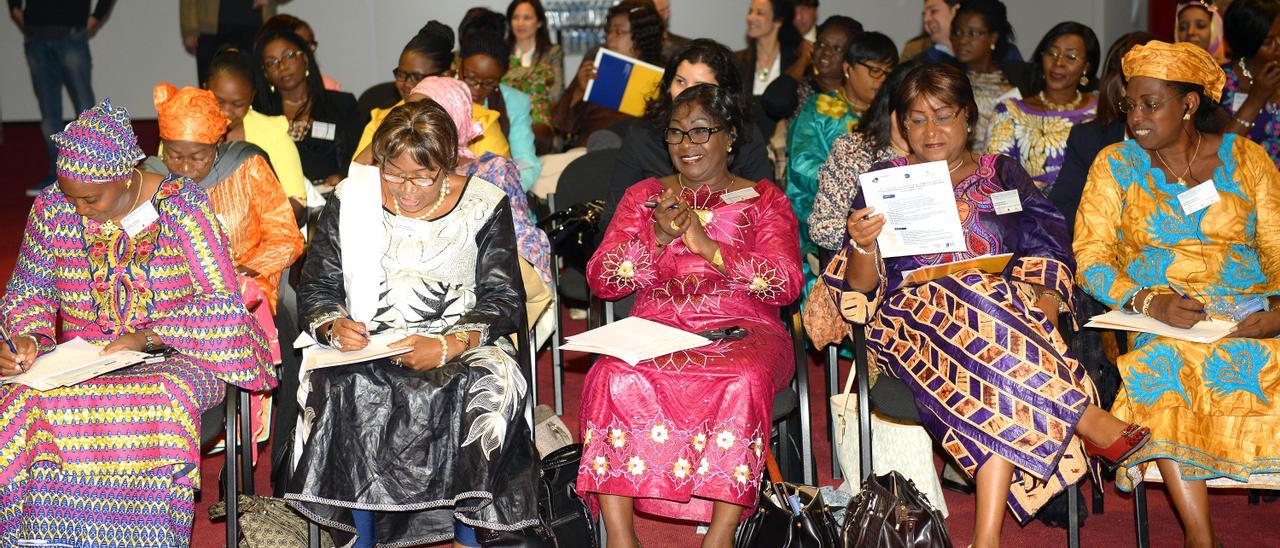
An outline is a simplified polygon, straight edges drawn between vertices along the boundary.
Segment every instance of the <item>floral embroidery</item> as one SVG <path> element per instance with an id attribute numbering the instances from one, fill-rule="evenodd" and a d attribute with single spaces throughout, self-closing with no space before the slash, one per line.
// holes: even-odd
<path id="1" fill-rule="evenodd" d="M 605 282 L 622 289 L 635 290 L 650 284 L 656 279 L 656 273 L 652 267 L 653 260 L 649 251 L 643 248 L 639 241 L 634 239 L 625 242 L 603 257 L 604 276 Z"/>
<path id="2" fill-rule="evenodd" d="M 734 279 L 746 285 L 747 291 L 757 298 L 763 300 L 769 300 L 781 294 L 785 281 L 779 273 L 777 269 L 765 261 L 757 259 L 750 259 L 736 264 L 734 269 L 735 275 Z"/>
<path id="3" fill-rule="evenodd" d="M 677 479 L 686 479 L 692 469 L 691 464 L 689 461 L 683 458 L 678 458 L 673 467 L 673 474 Z"/>
<path id="4" fill-rule="evenodd" d="M 704 450 L 706 444 L 707 438 L 706 433 L 699 433 L 694 436 L 693 441 L 693 447 L 699 452 Z"/>
<path id="5" fill-rule="evenodd" d="M 627 463 L 627 470 L 633 475 L 639 476 L 644 473 L 646 466 L 643 460 L 637 456 L 632 456 Z"/>
<path id="6" fill-rule="evenodd" d="M 726 430 L 718 434 L 716 442 L 718 447 L 722 449 L 730 449 L 736 441 L 736 436 L 730 431 Z"/>
<path id="7" fill-rule="evenodd" d="M 655 424 L 650 431 L 650 438 L 656 443 L 663 444 L 669 437 L 669 432 L 667 426 L 664 424 Z"/>
<path id="8" fill-rule="evenodd" d="M 160 233 L 159 222 L 154 222 L 132 238 L 121 229 L 84 218 L 84 238 L 89 251 L 87 255 L 91 280 L 90 287 L 94 295 L 93 301 L 97 307 L 96 321 L 104 333 L 113 334 L 131 332 L 150 321 L 150 312 L 155 296 L 149 284 L 144 281 L 150 278 L 151 262 Z M 157 198 L 164 198 L 177 193 L 178 182 L 162 183 Z"/>
<path id="9" fill-rule="evenodd" d="M 611 443 L 614 448 L 622 448 L 626 442 L 626 432 L 619 429 L 610 429 L 610 437 Z"/>
<path id="10" fill-rule="evenodd" d="M 593 462 L 593 466 L 595 473 L 603 475 L 608 471 L 608 459 L 604 456 L 597 456 Z"/>
<path id="11" fill-rule="evenodd" d="M 755 438 L 752 442 L 752 447 L 755 454 L 757 458 L 760 458 L 763 454 L 764 443 L 762 438 Z"/>
<path id="12" fill-rule="evenodd" d="M 705 458 L 701 458 L 699 466 L 696 472 L 700 475 L 705 475 L 709 470 L 709 461 Z"/>
<path id="13" fill-rule="evenodd" d="M 745 464 L 739 464 L 734 471 L 734 478 L 740 483 L 746 484 L 751 478 L 750 468 Z"/>
<path id="14" fill-rule="evenodd" d="M 584 443 L 583 441 L 584 446 L 590 446 L 592 441 L 593 434 L 593 430 L 588 429 L 584 434 Z"/>

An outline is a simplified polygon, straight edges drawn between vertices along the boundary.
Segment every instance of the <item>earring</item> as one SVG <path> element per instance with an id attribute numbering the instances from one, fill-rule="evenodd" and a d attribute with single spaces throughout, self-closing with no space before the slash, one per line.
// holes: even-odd
<path id="1" fill-rule="evenodd" d="M 990 49 L 993 51 L 997 50 L 996 49 L 996 45 L 994 44 L 992 44 Z"/>
<path id="2" fill-rule="evenodd" d="M 310 73 L 309 69 L 306 69 L 304 73 L 304 77 L 309 79 Z"/>
<path id="3" fill-rule="evenodd" d="M 1190 111 L 1187 111 L 1182 118 L 1183 121 L 1187 121 L 1191 120 L 1191 116 L 1189 112 Z"/>
<path id="4" fill-rule="evenodd" d="M 269 85 L 269 92 L 273 94 L 276 92 L 276 89 L 274 85 Z"/>
<path id="5" fill-rule="evenodd" d="M 727 150 L 727 152 L 731 153 L 733 150 L 733 145 L 731 144 L 729 144 Z"/>
<path id="6" fill-rule="evenodd" d="M 1087 86 L 1089 82 L 1089 80 L 1087 76 L 1082 75 L 1080 79 L 1080 86 Z"/>

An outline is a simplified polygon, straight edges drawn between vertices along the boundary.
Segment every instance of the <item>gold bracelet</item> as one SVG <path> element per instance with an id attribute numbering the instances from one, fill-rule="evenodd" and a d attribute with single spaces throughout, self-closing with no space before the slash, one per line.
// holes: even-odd
<path id="1" fill-rule="evenodd" d="M 1145 316 L 1150 316 L 1149 311 L 1150 304 L 1158 293 L 1155 289 L 1150 289 L 1145 299 L 1144 298 L 1141 314 Z"/>

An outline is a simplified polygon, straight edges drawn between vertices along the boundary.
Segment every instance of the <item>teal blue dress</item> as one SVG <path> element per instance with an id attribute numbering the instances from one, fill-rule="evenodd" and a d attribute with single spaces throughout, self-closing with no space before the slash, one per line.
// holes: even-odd
<path id="1" fill-rule="evenodd" d="M 821 93 L 810 96 L 791 125 L 788 136 L 788 156 L 786 178 L 786 194 L 791 201 L 793 209 L 798 219 L 808 219 L 819 187 L 818 178 L 819 169 L 826 161 L 836 139 L 856 128 L 860 118 L 844 99 L 833 93 Z M 817 247 L 810 238 L 807 223 L 800 223 L 800 239 L 802 255 L 817 252 Z"/>

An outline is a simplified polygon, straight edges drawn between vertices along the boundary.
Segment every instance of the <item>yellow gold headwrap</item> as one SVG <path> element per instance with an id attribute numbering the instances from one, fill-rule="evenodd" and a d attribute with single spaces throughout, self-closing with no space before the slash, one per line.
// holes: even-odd
<path id="1" fill-rule="evenodd" d="M 1173 44 L 1161 41 L 1152 41 L 1144 45 L 1137 45 L 1125 55 L 1122 62 L 1123 72 L 1126 79 L 1144 76 L 1167 81 L 1189 83 L 1204 86 L 1204 94 L 1215 101 L 1220 101 L 1226 79 L 1224 71 L 1207 51 L 1189 42 L 1184 42 Z"/>
<path id="2" fill-rule="evenodd" d="M 185 141 L 204 144 L 214 144 L 219 143 L 229 124 L 229 120 L 222 112 L 215 96 L 210 91 L 192 87 L 185 87 L 180 90 L 170 84 L 161 82 L 153 89 L 153 100 L 157 113 L 160 137 L 164 140 L 175 141 Z"/>

